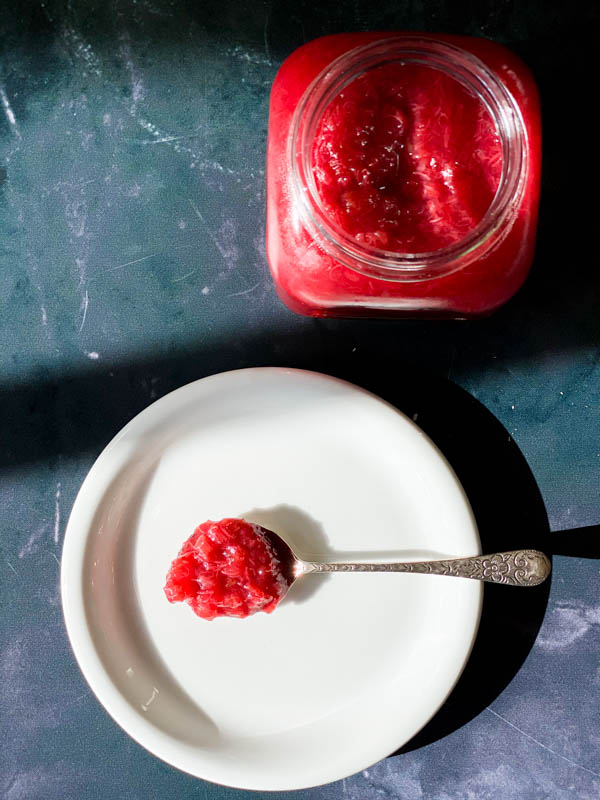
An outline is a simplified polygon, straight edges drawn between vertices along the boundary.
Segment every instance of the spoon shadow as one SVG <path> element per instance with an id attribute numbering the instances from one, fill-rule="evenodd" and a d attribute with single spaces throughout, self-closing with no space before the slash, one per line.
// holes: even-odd
<path id="1" fill-rule="evenodd" d="M 355 550 L 347 551 L 332 551 L 328 555 L 328 559 L 332 561 L 365 562 L 377 563 L 382 562 L 425 561 L 431 561 L 456 558 L 461 557 L 468 557 L 472 553 L 457 555 L 420 548 L 413 549 L 360 551 Z"/>
<path id="2" fill-rule="evenodd" d="M 568 530 L 554 531 L 549 535 L 547 548 L 552 555 L 566 557 L 590 559 L 600 559 L 600 525 L 592 525 Z"/>

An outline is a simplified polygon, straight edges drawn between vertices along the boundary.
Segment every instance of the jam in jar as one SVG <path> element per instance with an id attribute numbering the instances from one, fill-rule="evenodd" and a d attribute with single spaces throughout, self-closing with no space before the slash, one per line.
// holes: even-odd
<path id="1" fill-rule="evenodd" d="M 487 315 L 511 298 L 525 280 L 533 259 L 539 193 L 541 142 L 539 101 L 535 83 L 527 67 L 505 47 L 482 39 L 441 35 L 365 33 L 327 36 L 300 47 L 282 64 L 271 92 L 267 166 L 267 256 L 280 298 L 295 311 L 312 316 L 407 316 L 465 318 Z"/>

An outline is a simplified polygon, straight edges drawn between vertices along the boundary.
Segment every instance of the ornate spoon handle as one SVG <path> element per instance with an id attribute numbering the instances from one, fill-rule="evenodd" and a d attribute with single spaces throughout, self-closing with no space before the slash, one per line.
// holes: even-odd
<path id="1" fill-rule="evenodd" d="M 515 586 L 537 586 L 549 576 L 551 569 L 550 561 L 544 553 L 534 550 L 517 550 L 473 557 L 434 561 L 383 563 L 338 563 L 302 562 L 302 573 L 321 572 L 397 572 L 441 575 L 459 577 Z"/>

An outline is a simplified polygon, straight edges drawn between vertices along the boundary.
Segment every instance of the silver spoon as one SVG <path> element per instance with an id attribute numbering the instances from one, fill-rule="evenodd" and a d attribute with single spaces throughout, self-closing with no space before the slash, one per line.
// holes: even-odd
<path id="1" fill-rule="evenodd" d="M 544 553 L 531 549 L 526 549 L 462 558 L 412 562 L 370 563 L 315 562 L 301 559 L 279 535 L 258 525 L 269 541 L 276 554 L 289 587 L 297 579 L 304 575 L 312 573 L 349 572 L 392 572 L 430 574 L 459 577 L 513 586 L 531 587 L 539 585 L 549 576 L 551 569 L 550 561 Z"/>

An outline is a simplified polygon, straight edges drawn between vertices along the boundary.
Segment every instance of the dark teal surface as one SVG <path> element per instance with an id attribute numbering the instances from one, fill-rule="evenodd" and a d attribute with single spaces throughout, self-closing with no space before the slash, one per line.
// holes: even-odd
<path id="1" fill-rule="evenodd" d="M 485 547 L 538 543 L 554 556 L 552 585 L 523 596 L 487 590 L 481 635 L 464 678 L 438 717 L 398 755 L 338 784 L 273 797 L 426 800 L 539 800 L 596 800 L 600 795 L 600 602 L 598 589 L 600 545 L 600 304 L 598 276 L 595 129 L 589 119 L 600 17 L 596 3 L 526 2 L 270 2 L 154 0 L 27 2 L 0 8 L 0 727 L 0 795 L 8 800 L 232 798 L 246 794 L 187 777 L 152 757 L 126 736 L 93 698 L 72 656 L 63 626 L 58 585 L 61 544 L 71 505 L 90 466 L 109 439 L 138 411 L 181 384 L 221 370 L 267 364 L 303 367 L 340 375 L 381 393 L 416 419 L 446 453 L 464 483 L 475 508 Z M 309 320 L 290 313 L 275 296 L 264 254 L 264 169 L 269 89 L 280 62 L 302 42 L 326 33 L 370 29 L 415 29 L 484 35 L 510 45 L 527 60 L 539 80 L 544 110 L 544 175 L 539 245 L 532 275 L 520 294 L 493 318 L 471 324 Z"/>

